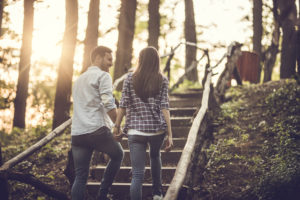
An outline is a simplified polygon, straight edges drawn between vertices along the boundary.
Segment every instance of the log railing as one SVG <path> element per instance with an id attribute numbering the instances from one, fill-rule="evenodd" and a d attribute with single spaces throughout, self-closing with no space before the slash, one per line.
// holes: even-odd
<path id="1" fill-rule="evenodd" d="M 166 200 L 175 200 L 182 185 L 189 165 L 191 158 L 192 153 L 194 150 L 196 140 L 199 128 L 208 108 L 208 103 L 210 91 L 211 77 L 212 74 L 210 70 L 208 73 L 204 88 L 202 100 L 201 107 L 193 121 L 192 126 L 189 132 L 187 140 L 175 172 L 175 174 L 164 198 Z"/>
<path id="2" fill-rule="evenodd" d="M 4 183 L 7 179 L 20 181 L 31 185 L 37 189 L 52 197 L 56 199 L 60 199 L 64 200 L 69 199 L 67 195 L 61 192 L 54 189 L 54 187 L 41 181 L 33 175 L 31 174 L 26 174 L 18 172 L 11 170 L 14 166 L 21 162 L 40 149 L 52 140 L 57 136 L 62 134 L 66 128 L 68 128 L 71 124 L 72 120 L 70 119 L 69 119 L 55 129 L 42 139 L 27 149 L 11 159 L 4 163 L 0 168 L 0 182 Z M 1 187 L 0 189 L 0 193 L 4 193 L 7 191 L 3 191 Z M 0 194 L 1 197 L 1 195 L 8 196 L 8 194 Z"/>
<path id="3" fill-rule="evenodd" d="M 202 136 L 198 134 L 207 132 L 205 127 L 202 131 L 198 131 L 201 129 L 201 125 L 204 124 L 204 118 L 208 111 L 209 107 L 209 103 L 211 102 L 211 98 L 215 98 L 219 104 L 222 96 L 224 96 L 227 84 L 231 80 L 231 76 L 236 65 L 235 64 L 237 59 L 241 52 L 240 50 L 241 44 L 237 43 L 232 43 L 228 50 L 227 54 L 220 60 L 222 60 L 227 56 L 227 63 L 224 70 L 218 79 L 218 83 L 216 87 L 217 92 L 213 93 L 210 89 L 215 89 L 211 87 L 212 68 L 208 66 L 208 67 L 206 72 L 207 76 L 203 78 L 205 79 L 204 89 L 202 97 L 202 101 L 201 106 L 197 113 L 196 117 L 194 119 L 190 130 L 188 136 L 187 141 L 184 148 L 182 153 L 178 164 L 176 168 L 175 174 L 170 184 L 166 194 L 163 200 L 176 200 L 184 182 L 187 174 L 188 169 L 191 164 L 192 157 L 196 144 L 197 138 Z M 205 140 L 205 136 L 200 139 Z"/>

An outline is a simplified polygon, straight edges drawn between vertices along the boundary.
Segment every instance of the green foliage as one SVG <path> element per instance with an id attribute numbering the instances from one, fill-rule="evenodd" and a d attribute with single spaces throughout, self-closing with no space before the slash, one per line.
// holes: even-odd
<path id="1" fill-rule="evenodd" d="M 120 91 L 114 90 L 113 93 L 114 97 L 117 101 L 121 101 L 120 100 L 122 96 L 122 92 Z"/>
<path id="2" fill-rule="evenodd" d="M 241 192 L 234 193 L 231 197 L 242 194 L 253 198 L 236 198 L 239 199 L 288 199 L 293 200 L 300 196 L 300 155 L 300 92 L 300 88 L 294 80 L 282 80 L 262 85 L 248 85 L 233 87 L 226 94 L 226 102 L 221 105 L 221 110 L 214 123 L 219 126 L 217 132 L 213 134 L 219 139 L 218 144 L 212 144 L 207 151 L 207 156 L 210 160 L 210 165 L 208 175 L 212 177 L 209 183 L 218 183 L 222 185 L 223 182 L 231 186 L 225 187 L 232 192 L 236 186 L 242 191 L 246 188 L 245 193 Z M 215 192 L 218 188 L 221 192 L 225 188 L 220 188 L 216 187 L 211 190 Z M 239 176 L 231 182 L 230 177 Z M 239 186 L 233 184 L 238 180 Z"/>
<path id="3" fill-rule="evenodd" d="M 44 80 L 40 81 L 36 81 L 35 83 L 32 87 L 31 93 L 33 97 L 32 107 L 33 106 L 40 106 L 45 105 L 46 109 L 52 109 L 54 105 L 55 87 L 55 85 L 49 80 Z"/>
<path id="4" fill-rule="evenodd" d="M 10 106 L 13 101 L 13 95 L 12 95 L 14 92 L 14 85 L 11 83 L 7 83 L 6 81 L 2 80 L 0 80 L 0 110 L 2 109 L 6 109 L 10 107 Z"/>
<path id="5" fill-rule="evenodd" d="M 267 112 L 274 117 L 274 123 L 268 130 L 269 135 L 274 135 L 275 142 L 274 140 L 268 148 L 263 149 L 265 153 L 269 158 L 268 162 L 261 165 L 263 177 L 261 176 L 255 189 L 256 195 L 261 199 L 294 199 L 295 197 L 300 195 L 299 186 L 300 188 L 300 156 L 299 158 L 300 150 L 299 132 L 300 128 L 300 118 L 299 114 L 300 108 L 300 88 L 294 81 L 286 80 L 286 84 L 282 87 L 270 94 L 265 100 L 267 107 L 268 107 Z"/>

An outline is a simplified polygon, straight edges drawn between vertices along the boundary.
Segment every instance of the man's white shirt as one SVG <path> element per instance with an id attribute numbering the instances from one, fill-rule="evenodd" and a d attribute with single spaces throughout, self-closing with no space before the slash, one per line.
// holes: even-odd
<path id="1" fill-rule="evenodd" d="M 71 131 L 71 135 L 79 135 L 93 132 L 103 126 L 108 126 L 106 127 L 111 128 L 113 124 L 110 118 L 107 113 L 109 111 L 116 108 L 115 100 L 112 94 L 113 87 L 112 86 L 112 81 L 111 77 L 109 73 L 102 70 L 96 66 L 90 66 L 87 71 L 80 75 L 74 84 L 72 94 L 73 92 L 73 113 Z"/>

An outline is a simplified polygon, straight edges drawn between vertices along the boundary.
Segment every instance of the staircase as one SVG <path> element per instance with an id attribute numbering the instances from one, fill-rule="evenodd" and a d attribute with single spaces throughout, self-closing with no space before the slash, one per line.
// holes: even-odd
<path id="1" fill-rule="evenodd" d="M 172 126 L 174 147 L 171 152 L 167 152 L 161 151 L 162 165 L 162 174 L 163 192 L 165 193 L 174 175 L 176 168 L 178 162 L 185 144 L 191 123 L 191 119 L 198 106 L 200 108 L 202 91 L 198 89 L 195 90 L 189 90 L 184 93 L 174 93 L 170 95 L 170 104 L 171 122 Z M 131 179 L 131 168 L 127 138 L 123 138 L 121 143 L 124 150 L 124 157 L 122 165 L 116 177 L 110 192 L 113 196 L 113 200 L 129 200 L 129 190 Z M 96 196 L 100 183 L 106 164 L 103 162 L 97 165 L 92 165 L 90 169 L 90 176 L 87 185 L 89 196 Z M 152 185 L 149 158 L 147 158 L 146 165 L 143 188 L 143 199 L 148 200 L 152 199 Z"/>

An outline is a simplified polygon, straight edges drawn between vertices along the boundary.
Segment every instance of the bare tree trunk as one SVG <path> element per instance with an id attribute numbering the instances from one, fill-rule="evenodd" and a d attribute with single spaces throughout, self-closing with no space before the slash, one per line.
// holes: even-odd
<path id="1" fill-rule="evenodd" d="M 261 49 L 262 45 L 261 44 L 263 28 L 262 25 L 262 0 L 253 0 L 253 51 L 258 54 L 259 58 L 260 61 L 261 59 Z M 259 63 L 258 75 L 256 84 L 260 82 L 261 72 L 261 66 Z"/>
<path id="2" fill-rule="evenodd" d="M 118 79 L 120 77 L 124 74 L 128 72 L 128 71 L 131 67 L 132 51 L 132 44 L 134 35 L 135 25 L 135 21 L 137 2 L 136 0 L 121 0 L 121 4 L 118 29 L 119 33 L 117 47 L 116 58 L 114 72 L 114 80 Z M 120 83 L 116 90 L 121 90 L 122 86 Z"/>
<path id="3" fill-rule="evenodd" d="M 280 12 L 280 16 L 279 21 L 281 25 L 283 34 L 282 42 L 281 46 L 282 46 L 281 56 L 280 77 L 281 78 L 289 78 L 295 74 L 296 58 L 296 33 L 294 24 L 297 14 L 296 6 L 295 4 L 295 0 L 278 0 L 278 7 Z"/>
<path id="4" fill-rule="evenodd" d="M 297 70 L 299 76 L 300 74 L 300 0 L 298 2 L 298 14 L 297 23 L 296 21 L 298 28 L 298 29 L 296 33 L 296 50 Z"/>
<path id="5" fill-rule="evenodd" d="M 149 16 L 148 29 L 149 35 L 148 42 L 148 46 L 152 46 L 158 49 L 158 41 L 160 34 L 160 16 L 159 9 L 160 1 L 158 0 L 149 0 L 148 8 Z"/>
<path id="6" fill-rule="evenodd" d="M 187 42 L 197 43 L 196 35 L 196 31 L 194 15 L 194 11 L 193 0 L 185 0 L 185 28 L 184 30 L 185 34 L 185 38 Z M 193 46 L 186 46 L 186 52 L 185 65 L 185 69 L 188 69 L 190 65 L 191 65 L 193 61 L 196 61 L 196 56 L 197 48 Z M 196 68 L 187 74 L 187 79 L 191 81 L 198 81 L 198 73 Z"/>
<path id="7" fill-rule="evenodd" d="M 3 12 L 4 4 L 4 0 L 0 0 L 0 37 L 2 34 L 2 26 Z"/>
<path id="8" fill-rule="evenodd" d="M 279 48 L 280 28 L 278 22 L 278 9 L 277 0 L 273 0 L 273 11 L 274 25 L 274 29 L 273 31 L 271 44 L 268 48 L 264 54 L 264 78 L 263 82 L 266 82 L 271 81 L 272 74 L 273 68 L 275 64 L 277 55 L 279 51 L 278 48 Z"/>
<path id="9" fill-rule="evenodd" d="M 90 63 L 90 53 L 97 45 L 98 41 L 98 37 L 99 17 L 99 10 L 100 0 L 90 0 L 89 10 L 88 15 L 88 21 L 84 43 L 84 54 L 83 58 L 82 69 L 81 73 L 85 72 L 88 67 L 89 67 Z"/>
<path id="10" fill-rule="evenodd" d="M 78 19 L 78 4 L 77 0 L 66 0 L 66 23 L 63 41 L 62 52 L 58 72 L 58 77 L 57 81 L 54 108 L 54 112 L 53 123 L 52 128 L 54 129 L 68 119 L 69 117 L 70 108 L 71 104 L 70 99 L 71 95 L 73 70 L 73 62 L 76 44 L 77 33 Z"/>
<path id="11" fill-rule="evenodd" d="M 263 82 L 266 82 L 271 81 L 272 73 L 273 68 L 275 64 L 278 51 L 279 44 L 279 40 L 280 34 L 279 27 L 278 23 L 275 22 L 275 25 L 273 33 L 271 46 L 266 50 L 264 62 L 264 78 Z"/>
<path id="12" fill-rule="evenodd" d="M 14 108 L 15 106 L 13 124 L 14 127 L 25 128 L 26 99 L 27 101 L 28 92 L 29 76 L 31 60 L 32 48 L 33 21 L 34 17 L 34 0 L 24 0 L 24 16 L 23 31 L 21 51 L 20 55 L 19 72 L 17 87 L 16 93 L 16 97 L 14 101 Z"/>

